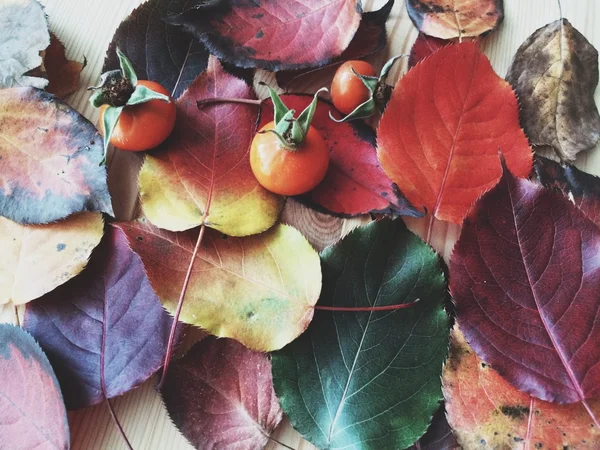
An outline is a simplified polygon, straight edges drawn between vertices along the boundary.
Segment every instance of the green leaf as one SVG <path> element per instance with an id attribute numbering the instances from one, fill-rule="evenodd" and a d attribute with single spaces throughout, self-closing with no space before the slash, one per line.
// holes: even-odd
<path id="1" fill-rule="evenodd" d="M 118 47 L 116 50 L 120 65 L 121 70 L 123 77 L 130 81 L 131 85 L 134 86 L 137 84 L 138 79 L 134 69 L 129 59 L 121 52 Z"/>
<path id="2" fill-rule="evenodd" d="M 154 91 L 142 85 L 137 85 L 134 91 L 128 100 L 126 104 L 129 106 L 144 103 L 153 100 L 160 100 L 170 102 L 171 100 L 168 96 Z"/>
<path id="3" fill-rule="evenodd" d="M 283 349 L 272 354 L 272 367 L 275 390 L 281 405 L 295 429 L 320 449 L 403 449 L 417 441 L 425 432 L 442 398 L 440 375 L 447 352 L 449 336 L 449 319 L 443 307 L 447 287 L 438 257 L 430 247 L 409 231 L 401 221 L 382 220 L 355 230 L 343 240 L 322 253 L 323 286 L 319 305 L 361 307 L 393 305 L 421 300 L 411 308 L 381 312 L 333 312 L 316 310 L 314 319 L 306 332 Z"/>
<path id="4" fill-rule="evenodd" d="M 104 134 L 103 138 L 104 144 L 104 156 L 103 160 L 100 165 L 103 165 L 106 159 L 107 152 L 110 139 L 118 121 L 120 115 L 124 107 L 116 107 L 110 106 L 105 109 L 103 120 L 103 124 Z"/>

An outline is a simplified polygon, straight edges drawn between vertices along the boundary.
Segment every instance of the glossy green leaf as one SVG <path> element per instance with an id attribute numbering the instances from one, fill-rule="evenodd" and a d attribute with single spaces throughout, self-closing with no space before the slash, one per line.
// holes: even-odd
<path id="1" fill-rule="evenodd" d="M 323 288 L 319 305 L 351 307 L 385 306 L 420 301 L 410 308 L 378 312 L 335 312 L 316 310 L 313 320 L 306 333 L 272 356 L 274 386 L 281 405 L 294 427 L 308 440 L 321 449 L 403 449 L 417 441 L 425 432 L 442 398 L 440 376 L 447 353 L 449 333 L 449 319 L 442 305 L 446 294 L 446 283 L 438 257 L 431 248 L 408 230 L 401 221 L 382 220 L 355 230 L 343 240 L 322 252 Z"/>

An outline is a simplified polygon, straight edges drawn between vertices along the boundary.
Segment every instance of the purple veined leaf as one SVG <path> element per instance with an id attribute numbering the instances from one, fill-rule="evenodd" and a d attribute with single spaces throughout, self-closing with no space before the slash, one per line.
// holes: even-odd
<path id="1" fill-rule="evenodd" d="M 69 429 L 65 407 L 58 382 L 48 359 L 30 334 L 15 326 L 6 324 L 0 324 L 0 448 L 8 450 L 67 450 L 70 446 Z"/>
<path id="2" fill-rule="evenodd" d="M 131 250 L 123 233 L 118 228 L 110 227 L 101 244 L 94 253 L 87 268 L 82 274 L 55 290 L 32 303 L 25 311 L 24 328 L 36 338 L 48 356 L 64 389 L 65 402 L 69 409 L 86 407 L 122 394 L 136 387 L 147 379 L 161 367 L 164 359 L 169 332 L 172 321 L 161 305 L 150 285 L 139 257 Z"/>
<path id="3" fill-rule="evenodd" d="M 431 423 L 425 435 L 414 444 L 407 450 L 460 450 L 461 448 L 452 432 L 451 428 L 447 421 L 444 403 L 442 402 L 439 409 L 434 415 Z"/>

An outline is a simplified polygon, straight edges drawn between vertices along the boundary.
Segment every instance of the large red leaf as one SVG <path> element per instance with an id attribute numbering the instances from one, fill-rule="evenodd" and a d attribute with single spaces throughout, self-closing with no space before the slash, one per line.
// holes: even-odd
<path id="1" fill-rule="evenodd" d="M 412 47 L 409 56 L 408 64 L 409 68 L 413 67 L 419 62 L 431 55 L 441 48 L 455 42 L 453 41 L 432 37 L 420 32 Z"/>
<path id="2" fill-rule="evenodd" d="M 0 89 L 0 215 L 20 223 L 29 224 L 46 223 L 62 219 L 74 213 L 84 211 L 99 211 L 112 214 L 112 207 L 106 181 L 106 167 L 100 164 L 103 157 L 102 139 L 94 125 L 66 104 L 47 92 L 32 88 Z"/>
<path id="3" fill-rule="evenodd" d="M 182 358 L 174 362 L 171 366 L 161 392 L 170 417 L 179 429 L 196 449 L 213 449 L 230 448 L 238 450 L 253 450 L 262 448 L 267 444 L 270 435 L 282 419 L 283 414 L 273 388 L 270 362 L 267 355 L 247 349 L 239 343 L 230 339 L 220 339 L 210 336 L 199 342 Z"/>
<path id="4" fill-rule="evenodd" d="M 527 180 L 516 178 L 506 169 L 499 184 L 481 198 L 465 220 L 462 232 L 452 255 L 450 265 L 450 289 L 457 308 L 458 322 L 469 343 L 482 359 L 493 366 L 500 374 L 519 389 L 544 400 L 565 403 L 584 401 L 600 396 L 600 270 L 600 229 L 566 198 L 556 191 L 545 189 Z"/>
<path id="5" fill-rule="evenodd" d="M 409 204 L 395 184 L 385 175 L 378 161 L 375 146 L 375 135 L 372 129 L 361 121 L 354 121 L 347 123 L 337 123 L 330 119 L 329 113 L 339 114 L 329 102 L 319 100 L 312 124 L 322 135 L 330 150 L 330 165 L 324 181 L 312 191 L 301 198 L 308 204 L 335 215 L 352 216 L 368 213 L 384 213 L 417 217 L 423 215 Z M 291 94 L 281 96 L 282 101 L 291 109 L 301 111 L 312 101 L 312 96 Z M 260 127 L 273 120 L 273 109 L 271 100 L 265 100 L 262 107 Z"/>
<path id="6" fill-rule="evenodd" d="M 240 67 L 250 68 L 255 67 L 273 71 L 297 69 L 324 65 L 340 55 L 350 43 L 360 24 L 362 9 L 360 0 L 313 0 L 309 2 L 298 0 L 263 0 L 259 1 L 233 0 L 232 1 L 210 2 L 168 18 L 169 23 L 182 26 L 197 37 L 215 55 L 221 59 Z"/>
<path id="7" fill-rule="evenodd" d="M 5 324 L 0 324 L 0 448 L 14 450 L 68 450 L 70 444 L 69 431 L 66 412 L 58 383 L 48 360 L 32 337 L 20 328 Z"/>
<path id="8" fill-rule="evenodd" d="M 139 257 L 131 250 L 123 233 L 118 229 L 110 227 L 103 241 L 94 253 L 86 270 L 79 276 L 29 305 L 25 312 L 24 328 L 36 338 L 50 359 L 63 389 L 66 403 L 69 409 L 85 407 L 122 394 L 139 385 L 160 368 L 165 355 L 166 345 L 172 320 L 164 310 L 150 285 Z"/>
<path id="9" fill-rule="evenodd" d="M 531 170 L 532 153 L 525 135 L 519 125 L 517 100 L 509 84 L 494 73 L 489 61 L 473 41 L 442 48 L 409 71 L 397 84 L 379 125 L 378 136 L 378 153 L 383 169 L 398 186 L 410 203 L 417 207 L 424 207 L 438 219 L 459 223 L 475 200 L 498 181 L 502 172 L 497 152 L 502 152 L 511 171 L 519 176 L 527 176 Z"/>

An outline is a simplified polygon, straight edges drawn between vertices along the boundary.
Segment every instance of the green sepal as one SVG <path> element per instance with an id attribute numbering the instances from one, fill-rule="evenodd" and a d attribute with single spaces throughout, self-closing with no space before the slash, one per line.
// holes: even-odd
<path id="1" fill-rule="evenodd" d="M 122 76 L 128 80 L 134 87 L 137 83 L 138 79 L 134 69 L 129 59 L 122 53 L 117 46 L 116 52 L 119 60 Z"/>
<path id="2" fill-rule="evenodd" d="M 294 119 L 295 110 L 288 110 L 287 112 L 280 121 L 276 123 L 275 130 L 278 133 L 283 136 L 289 131 L 291 126 Z"/>
<path id="3" fill-rule="evenodd" d="M 330 119 L 336 122 L 341 123 L 346 122 L 352 120 L 366 118 L 371 117 L 375 113 L 376 109 L 376 105 L 375 101 L 373 97 L 369 98 L 369 99 L 358 106 L 349 114 L 341 119 L 335 119 L 330 110 L 329 115 Z"/>
<path id="4" fill-rule="evenodd" d="M 313 99 L 309 105 L 304 109 L 297 119 L 293 124 L 292 129 L 292 140 L 299 146 L 304 140 L 314 116 L 318 102 L 318 97 L 320 93 L 329 91 L 325 87 L 321 88 L 314 94 Z"/>
<path id="5" fill-rule="evenodd" d="M 406 55 L 399 55 L 391 58 L 387 61 L 381 70 L 378 80 L 379 82 L 383 82 L 386 78 L 394 63 L 399 59 L 408 56 Z"/>
<path id="6" fill-rule="evenodd" d="M 170 102 L 169 96 L 156 92 L 146 87 L 147 86 L 137 85 L 134 91 L 131 95 L 126 104 L 127 106 L 135 105 L 147 102 L 153 100 L 160 100 Z"/>
<path id="7" fill-rule="evenodd" d="M 267 129 L 269 130 L 265 130 L 258 132 L 262 134 L 265 133 L 271 133 L 275 134 L 279 141 L 282 146 L 291 151 L 295 151 L 298 147 L 293 143 L 286 140 L 284 136 L 277 131 L 273 129 Z"/>
<path id="8" fill-rule="evenodd" d="M 104 138 L 104 154 L 103 159 L 100 164 L 101 165 L 105 164 L 109 142 L 111 137 L 118 122 L 121 113 L 124 107 L 118 107 L 108 106 L 104 112 L 103 118 Z"/>
<path id="9" fill-rule="evenodd" d="M 86 88 L 93 91 L 91 95 L 89 100 L 91 104 L 94 108 L 98 108 L 103 105 L 109 103 L 107 92 L 102 88 L 109 85 L 117 80 L 122 78 L 122 73 L 120 69 L 116 69 L 105 72 L 101 75 L 100 82 L 99 86 L 93 86 Z"/>
<path id="10" fill-rule="evenodd" d="M 359 78 L 368 89 L 372 96 L 375 91 L 380 80 L 378 77 L 367 76 L 359 74 L 353 67 L 351 68 L 355 76 Z"/>
<path id="11" fill-rule="evenodd" d="M 269 86 L 267 86 L 269 90 L 270 96 L 272 100 L 274 108 L 274 120 L 277 125 L 283 119 L 289 111 L 286 105 L 284 104 L 275 90 Z"/>

